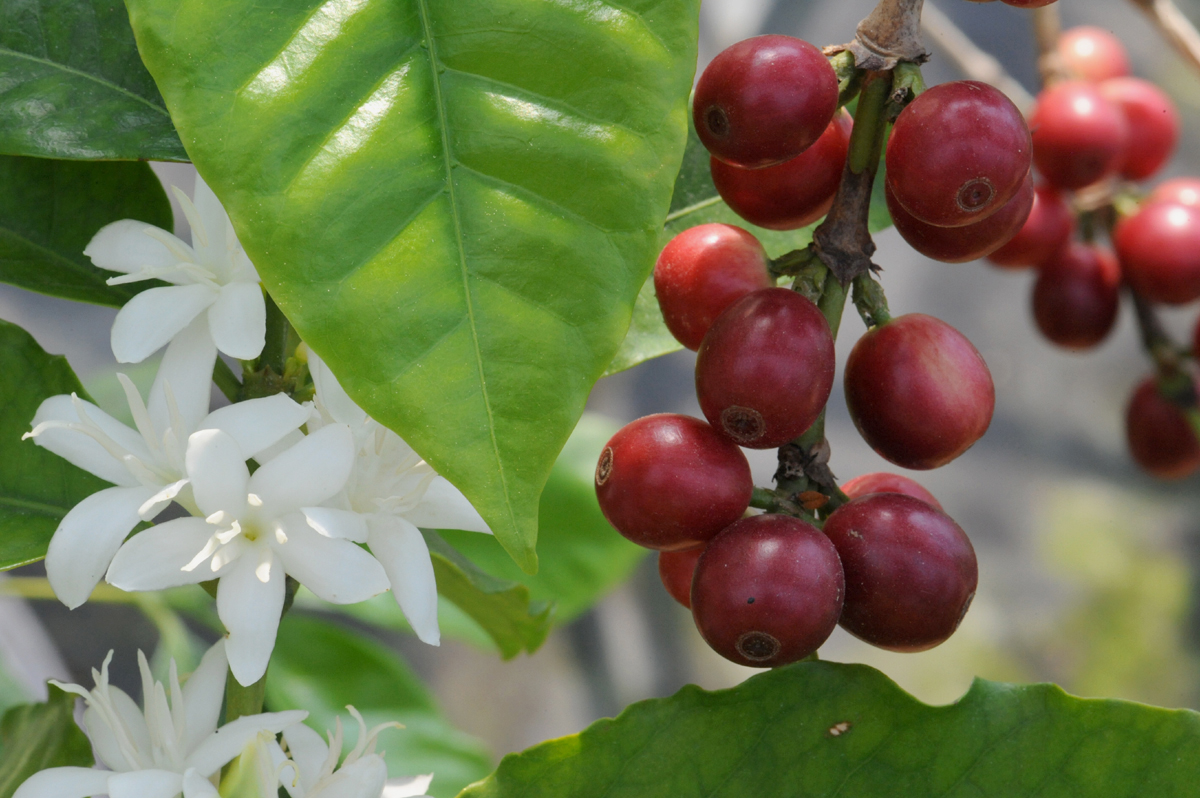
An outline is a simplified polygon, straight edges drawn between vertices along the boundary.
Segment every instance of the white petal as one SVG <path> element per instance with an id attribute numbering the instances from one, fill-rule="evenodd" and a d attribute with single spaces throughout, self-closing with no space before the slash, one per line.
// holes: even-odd
<path id="1" fill-rule="evenodd" d="M 252 553 L 243 556 L 230 566 L 229 572 L 221 578 L 218 588 L 217 603 L 218 614 L 229 633 L 226 645 L 226 651 L 231 671 L 240 684 L 247 686 L 256 682 L 264 674 L 273 649 L 284 599 L 285 575 L 282 566 L 273 555 L 268 580 L 263 583 L 256 572 L 260 564 Z"/>
<path id="2" fill-rule="evenodd" d="M 212 412 L 201 423 L 197 429 L 219 429 L 233 438 L 238 444 L 245 457 L 250 458 L 278 442 L 291 432 L 296 430 L 309 419 L 310 410 L 283 394 L 277 394 L 269 397 L 254 399 L 230 405 Z"/>
<path id="3" fill-rule="evenodd" d="M 182 774 L 172 771 L 152 769 L 111 774 L 108 783 L 109 798 L 173 798 L 182 790 Z"/>
<path id="4" fill-rule="evenodd" d="M 72 610 L 84 603 L 105 573 L 122 543 L 140 519 L 138 509 L 155 492 L 153 488 L 137 487 L 113 487 L 98 492 L 86 498 L 69 511 L 57 528 L 50 542 L 45 560 L 48 581 L 61 601 Z"/>
<path id="5" fill-rule="evenodd" d="M 446 529 L 470 531 L 491 534 L 491 530 L 476 510 L 459 490 L 443 477 L 438 476 L 433 479 L 419 503 L 412 509 L 404 513 L 404 517 L 418 527 L 430 529 Z"/>
<path id="6" fill-rule="evenodd" d="M 303 721 L 308 715 L 307 711 L 293 710 L 241 717 L 223 726 L 203 741 L 186 759 L 186 765 L 195 769 L 200 775 L 208 777 L 241 753 L 257 736 L 261 730 L 275 734 L 292 725 Z"/>
<path id="7" fill-rule="evenodd" d="M 263 517 L 278 517 L 297 510 L 302 506 L 319 505 L 344 488 L 356 458 L 353 436 L 346 425 L 336 424 L 320 429 L 259 468 L 250 478 L 249 490 L 263 499 Z"/>
<path id="8" fill-rule="evenodd" d="M 60 456 L 77 466 L 109 482 L 129 487 L 140 484 L 130 473 L 121 460 L 90 436 L 79 431 L 52 426 L 38 432 L 34 438 L 35 443 Z M 146 444 L 138 432 L 113 418 L 89 402 L 78 400 L 84 408 L 88 419 L 93 423 L 121 449 L 145 459 L 151 459 Z M 76 424 L 81 423 L 73 396 L 65 395 L 51 396 L 41 403 L 32 422 L 33 429 L 44 423 L 55 422 Z"/>
<path id="9" fill-rule="evenodd" d="M 348 604 L 360 602 L 386 591 L 389 586 L 387 574 L 376 559 L 354 543 L 324 536 L 298 520 L 286 526 L 287 542 L 273 545 L 286 572 L 322 599 L 337 604 Z"/>
<path id="10" fill-rule="evenodd" d="M 207 286 L 197 284 L 152 288 L 137 294 L 119 311 L 112 327 L 111 344 L 117 360 L 124 363 L 140 362 L 165 345 L 217 299 L 217 292 Z"/>
<path id="11" fill-rule="evenodd" d="M 253 458 L 261 465 L 266 464 L 304 439 L 306 435 L 297 429 L 286 434 L 276 443 L 267 447 L 256 454 Z M 315 431 L 311 414 L 308 422 L 310 431 Z"/>
<path id="12" fill-rule="evenodd" d="M 217 577 L 205 563 L 188 571 L 183 570 L 205 546 L 215 529 L 200 518 L 180 518 L 162 523 L 140 533 L 125 543 L 113 558 L 106 577 L 109 583 L 124 591 L 148 591 L 203 582 Z"/>
<path id="13" fill-rule="evenodd" d="M 208 317 L 213 339 L 221 352 L 242 360 L 250 360 L 259 356 L 265 343 L 266 308 L 262 290 L 258 283 L 234 282 L 223 286 L 218 297 L 209 310 Z"/>
<path id="14" fill-rule="evenodd" d="M 411 777 L 406 777 L 389 779 L 385 786 L 381 798 L 423 798 L 433 780 L 433 773 Z"/>
<path id="15" fill-rule="evenodd" d="M 162 436 L 170 426 L 171 416 L 165 394 L 165 386 L 169 384 L 171 394 L 185 425 L 184 436 L 195 430 L 200 421 L 208 412 L 211 396 L 212 375 L 217 354 L 205 314 L 199 314 L 181 331 L 171 339 L 161 362 L 149 395 L 148 410 L 158 435 Z"/>
<path id="16" fill-rule="evenodd" d="M 85 729 L 102 763 L 111 769 L 120 771 L 139 769 L 150 761 L 128 760 L 114 731 L 95 708 L 87 707 L 83 716 Z M 132 741 L 133 748 L 144 756 L 149 756 L 151 747 L 150 737 L 144 714 L 130 696 L 118 687 L 110 686 L 107 691 L 109 699 L 123 728 L 125 736 Z"/>
<path id="17" fill-rule="evenodd" d="M 440 645 L 440 633 L 437 616 L 437 588 L 428 547 L 418 528 L 404 519 L 384 514 L 370 516 L 368 523 L 370 531 L 368 543 L 371 551 L 382 565 L 390 582 L 394 597 L 419 638 L 430 645 Z"/>
<path id="18" fill-rule="evenodd" d="M 196 220 L 199 224 L 195 225 L 193 231 L 193 245 L 199 244 L 195 239 L 201 232 L 206 239 L 206 248 L 213 256 L 226 254 L 227 233 L 232 232 L 232 225 L 227 213 L 213 191 L 198 174 L 192 198 L 192 206 L 196 213 Z"/>
<path id="19" fill-rule="evenodd" d="M 187 731 L 184 746 L 185 753 L 191 751 L 210 734 L 216 730 L 224 695 L 228 668 L 223 639 L 217 641 L 205 654 L 197 668 L 183 685 L 183 697 Z"/>
<path id="20" fill-rule="evenodd" d="M 235 519 L 242 517 L 246 509 L 247 487 L 250 477 L 245 461 L 246 457 L 233 437 L 217 429 L 209 429 L 196 432 L 189 437 L 185 458 L 188 475 L 192 482 L 193 492 L 197 506 L 207 515 L 223 511 Z"/>
<path id="21" fill-rule="evenodd" d="M 125 273 L 137 272 L 145 268 L 170 268 L 180 261 L 158 238 L 169 234 L 144 222 L 131 219 L 126 219 L 111 223 L 100 229 L 85 248 L 83 254 L 91 259 L 94 265 L 102 269 Z M 181 280 L 177 275 L 166 275 L 163 279 L 173 282 Z M 191 247 L 175 238 L 179 246 L 189 252 Z M 155 231 L 155 236 L 147 235 L 146 229 Z"/>
<path id="22" fill-rule="evenodd" d="M 292 758 L 299 770 L 299 785 L 305 793 L 311 790 L 319 776 L 323 765 L 329 754 L 329 748 L 324 738 L 318 733 L 304 724 L 297 724 L 284 730 L 283 735 Z"/>
<path id="23" fill-rule="evenodd" d="M 139 509 L 138 513 L 141 520 L 151 521 L 164 509 L 170 504 L 189 483 L 188 479 L 183 479 L 168 485 L 146 500 Z"/>
<path id="24" fill-rule="evenodd" d="M 219 798 L 219 792 L 208 779 L 200 775 L 193 767 L 185 772 L 182 785 L 184 798 Z"/>
<path id="25" fill-rule="evenodd" d="M 371 754 L 341 768 L 331 776 L 322 781 L 317 789 L 308 794 L 305 798 L 380 798 L 387 779 L 387 768 L 381 756 Z"/>
<path id="26" fill-rule="evenodd" d="M 111 773 L 91 768 L 75 767 L 56 767 L 40 771 L 29 778 L 14 793 L 13 798 L 84 798 L 105 793 Z"/>
<path id="27" fill-rule="evenodd" d="M 356 429 L 367 421 L 367 415 L 346 393 L 332 372 L 320 357 L 310 349 L 308 357 L 308 366 L 313 379 L 316 398 L 335 421 L 349 425 L 352 429 Z"/>
<path id="28" fill-rule="evenodd" d="M 301 511 L 310 527 L 326 537 L 349 540 L 358 543 L 366 543 L 368 533 L 366 519 L 362 514 L 350 511 L 323 507 L 303 507 Z"/>

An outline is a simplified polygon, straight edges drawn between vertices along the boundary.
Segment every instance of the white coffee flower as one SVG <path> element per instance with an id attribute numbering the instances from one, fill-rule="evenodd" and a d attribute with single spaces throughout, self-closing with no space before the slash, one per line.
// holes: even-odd
<path id="1" fill-rule="evenodd" d="M 200 315 L 205 313 L 216 348 L 233 357 L 249 361 L 261 353 L 265 339 L 265 303 L 258 274 L 240 244 L 226 212 L 210 188 L 198 175 L 193 200 L 172 186 L 192 229 L 191 246 L 165 230 L 131 218 L 107 224 L 94 236 L 83 252 L 98 268 L 125 273 L 108 281 L 112 285 L 159 278 L 174 285 L 147 289 L 130 300 L 118 313 L 112 329 L 112 347 L 118 362 L 140 362 L 166 344 Z"/>
<path id="2" fill-rule="evenodd" d="M 99 673 L 93 670 L 94 690 L 71 684 L 54 684 L 85 699 L 84 725 L 98 757 L 98 763 L 109 770 L 77 767 L 56 767 L 37 772 L 18 788 L 13 798 L 80 798 L 106 793 L 112 798 L 173 798 L 182 792 L 184 798 L 214 798 L 219 795 L 211 779 L 262 732 L 272 735 L 303 720 L 308 712 L 292 711 L 245 716 L 217 728 L 225 686 L 227 667 L 223 642 L 218 642 L 205 654 L 199 667 L 181 688 L 173 659 L 170 665 L 169 690 L 152 679 L 145 657 L 139 652 L 145 707 L 143 712 L 125 692 L 108 684 L 108 667 L 113 655 L 110 651 Z"/>

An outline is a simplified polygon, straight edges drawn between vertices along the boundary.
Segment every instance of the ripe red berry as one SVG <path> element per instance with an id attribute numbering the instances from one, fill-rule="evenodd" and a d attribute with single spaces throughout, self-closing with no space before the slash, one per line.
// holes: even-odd
<path id="1" fill-rule="evenodd" d="M 1098 86 L 1105 98 L 1122 110 L 1129 125 L 1131 146 L 1127 150 L 1120 171 L 1124 177 L 1134 180 L 1143 180 L 1158 172 L 1173 154 L 1180 136 L 1181 120 L 1175 104 L 1163 91 L 1148 81 L 1130 77 L 1106 80 Z"/>
<path id="2" fill-rule="evenodd" d="M 696 564 L 705 547 L 699 546 L 685 550 L 658 553 L 658 569 L 661 581 L 667 591 L 678 603 L 687 608 L 691 608 L 690 591 Z"/>
<path id="3" fill-rule="evenodd" d="M 728 306 L 745 295 L 775 285 L 768 270 L 769 259 L 758 239 L 750 233 L 736 226 L 713 223 L 690 228 L 675 236 L 663 250 L 657 261 L 654 272 L 655 291 L 666 325 L 676 339 L 687 348 L 696 350 L 714 321 Z"/>
<path id="4" fill-rule="evenodd" d="M 824 216 L 831 206 L 839 184 L 847 155 L 852 127 L 851 117 L 843 111 L 838 113 L 817 142 L 796 157 L 783 163 L 758 169 L 744 169 L 724 163 L 715 157 L 711 158 L 711 170 L 714 183 L 723 200 L 740 216 L 755 225 L 773 230 L 791 230 L 807 226 Z"/>
<path id="5" fill-rule="evenodd" d="M 1069 29 L 1060 36 L 1057 47 L 1058 55 L 1069 73 L 1080 79 L 1096 82 L 1127 75 L 1131 72 L 1128 56 L 1122 43 L 1111 32 L 1092 26 L 1081 26 Z"/>
<path id="6" fill-rule="evenodd" d="M 1030 123 L 1033 134 L 1034 163 L 1046 179 L 1058 188 L 1072 190 L 1082 188 L 1113 174 L 1120 168 L 1129 145 L 1129 126 L 1122 111 L 1103 96 L 1094 84 L 1074 80 L 1052 86 L 1039 95 Z"/>
<path id="7" fill-rule="evenodd" d="M 1035 198 L 1032 176 L 1027 176 L 1025 184 L 1018 193 L 999 210 L 978 222 L 958 227 L 939 227 L 922 222 L 907 212 L 892 194 L 891 182 L 884 189 L 889 211 L 897 231 L 915 250 L 932 259 L 949 263 L 960 263 L 975 260 L 990 254 L 1008 242 L 1018 233 L 1030 214 Z"/>
<path id="8" fill-rule="evenodd" d="M 1020 189 L 1030 170 L 1033 155 L 1030 133 L 1022 114 L 1004 94 L 983 82 L 959 81 L 934 86 L 914 99 L 898 117 L 888 141 L 886 159 L 887 183 L 901 206 L 915 218 L 931 225 L 956 227 L 977 222 L 1002 208 Z"/>
<path id="9" fill-rule="evenodd" d="M 1152 301 L 1170 304 L 1184 304 L 1200 298 L 1200 208 L 1165 202 L 1156 202 L 1145 205 L 1134 215 L 1121 221 L 1116 228 L 1113 240 L 1126 281 L 1138 292 Z"/>
<path id="10" fill-rule="evenodd" d="M 1126 431 L 1128 444 L 1134 460 L 1149 473 L 1162 479 L 1180 479 L 1200 470 L 1200 443 L 1182 411 L 1160 395 L 1154 376 L 1148 377 L 1139 384 L 1131 397 L 1126 414 Z"/>
<path id="11" fill-rule="evenodd" d="M 741 517 L 749 504 L 753 486 L 749 464 L 739 448 L 699 419 L 673 414 L 658 414 L 641 418 L 625 426 L 611 439 L 601 453 L 595 476 L 596 491 L 601 509 L 611 524 L 630 541 L 655 550 L 681 550 L 701 544 Z"/>
<path id="12" fill-rule="evenodd" d="M 1069 241 L 1075 225 L 1074 213 L 1060 193 L 1050 185 L 1043 183 L 1035 188 L 1034 202 L 1028 218 L 1019 232 L 1008 242 L 987 257 L 993 264 L 1007 268 L 1021 268 L 1038 266 L 1052 256 Z"/>
<path id="13" fill-rule="evenodd" d="M 840 507 L 827 520 L 823 529 L 838 551 L 845 572 L 846 594 L 840 625 L 860 639 L 877 646 L 896 651 L 913 652 L 929 649 L 949 639 L 967 612 L 977 587 L 978 569 L 974 550 L 964 532 L 952 519 L 926 503 L 909 496 L 891 493 L 867 495 Z"/>
<path id="14" fill-rule="evenodd" d="M 906 495 L 921 500 L 940 511 L 943 507 L 930 492 L 918 483 L 905 476 L 884 472 L 876 472 L 859 476 L 843 484 L 840 490 L 852 499 L 875 493 L 896 493 Z"/>
<path id="15" fill-rule="evenodd" d="M 1052 4 L 1058 0 L 1003 0 L 1004 3 L 1019 8 L 1040 8 Z"/>
<path id="16" fill-rule="evenodd" d="M 834 544 L 816 528 L 798 519 L 780 515 L 760 515 L 743 519 L 722 532 L 708 545 L 696 566 L 691 595 L 693 616 L 700 634 L 717 653 L 737 663 L 752 667 L 774 667 L 803 659 L 816 650 L 831 634 L 841 613 L 845 582 Z"/>
<path id="17" fill-rule="evenodd" d="M 815 304 L 791 290 L 771 287 L 742 298 L 717 319 L 700 348 L 696 364 L 696 388 L 700 406 L 712 425 L 742 446 L 762 449 L 778 447 L 803 433 L 814 422 L 831 394 L 835 368 L 834 342 L 826 320 Z"/>
<path id="18" fill-rule="evenodd" d="M 694 123 L 698 136 L 706 148 L 719 159 L 744 168 L 758 168 L 786 161 L 802 153 L 820 137 L 834 116 L 838 98 L 838 81 L 835 71 L 819 49 L 804 41 L 784 35 L 764 35 L 740 41 L 720 53 L 705 69 L 696 86 L 693 104 Z"/>
<path id="19" fill-rule="evenodd" d="M 1169 180 L 1156 187 L 1146 200 L 1147 205 L 1159 202 L 1171 202 L 1192 207 L 1200 207 L 1200 179 L 1184 177 Z"/>
<path id="20" fill-rule="evenodd" d="M 985 433 L 993 414 L 995 395 L 990 373 L 980 354 L 961 333 L 938 319 L 922 314 L 906 314 L 870 330 L 856 343 L 848 359 L 844 379 L 847 406 L 854 423 L 865 441 L 884 458 L 904 468 L 926 470 L 942 466 L 961 455 Z"/>
<path id="21" fill-rule="evenodd" d="M 1032 293 L 1033 314 L 1038 328 L 1048 340 L 1065 348 L 1079 350 L 1091 348 L 1105 339 L 1114 327 L 1119 307 L 1120 269 L 1114 256 L 1105 250 L 1089 244 L 1071 243 L 1042 265 Z"/>

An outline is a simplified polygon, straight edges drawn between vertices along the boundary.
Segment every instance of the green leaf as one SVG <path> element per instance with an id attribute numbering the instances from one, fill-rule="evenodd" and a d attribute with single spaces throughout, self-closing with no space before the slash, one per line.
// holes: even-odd
<path id="1" fill-rule="evenodd" d="M 187 161 L 187 157 L 155 84 L 140 60 L 122 0 L 0 0 L 0 153 L 52 158 Z"/>
<path id="2" fill-rule="evenodd" d="M 696 62 L 698 1 L 627 0 L 624 4 L 533 0 L 310 0 L 264 5 L 232 0 L 128 0 L 141 52 L 201 173 L 223 201 L 267 288 L 304 338 L 330 365 L 352 397 L 375 418 L 396 431 L 472 501 L 522 569 L 535 571 L 538 498 L 557 455 L 582 413 L 587 396 L 621 343 L 639 290 L 649 272 L 686 136 L 686 101 Z"/>
<path id="3" fill-rule="evenodd" d="M 270 710 L 303 709 L 310 712 L 307 723 L 321 734 L 333 729 L 336 717 L 353 725 L 344 707 L 351 703 L 363 714 L 369 728 L 375 724 L 394 721 L 405 724 L 404 730 L 383 732 L 378 747 L 385 752 L 391 777 L 434 772 L 432 795 L 436 798 L 453 796 L 466 785 L 486 775 L 491 770 L 491 757 L 481 742 L 449 725 L 421 681 L 396 654 L 378 643 L 328 621 L 293 613 L 283 619 L 267 676 L 267 706 Z M 349 745 L 358 737 L 356 731 L 346 730 Z"/>
<path id="4" fill-rule="evenodd" d="M 7 711 L 0 722 L 0 798 L 10 798 L 21 784 L 36 772 L 49 768 L 67 766 L 90 767 L 94 762 L 91 745 L 87 738 L 75 723 L 73 717 L 76 697 L 50 684 L 48 702 L 17 706 Z"/>
<path id="5" fill-rule="evenodd" d="M 8 322 L 0 321 L 0 444 L 0 570 L 10 569 L 43 558 L 50 540 L 60 520 L 79 501 L 110 485 L 23 438 L 41 401 L 51 396 L 73 392 L 87 396 L 64 357 L 48 355 L 26 331 Z"/>
<path id="6" fill-rule="evenodd" d="M 1014 686 L 977 680 L 965 697 L 949 707 L 929 707 L 912 698 L 882 674 L 866 666 L 820 662 L 794 665 L 753 677 L 736 688 L 711 693 L 690 685 L 671 698 L 633 704 L 614 720 L 602 720 L 580 734 L 552 741 L 504 759 L 495 775 L 465 791 L 461 798 L 548 798 L 569 795 L 573 798 L 797 798 L 804 796 L 895 798 L 926 796 L 1109 798 L 1192 795 L 1200 781 L 1200 715 L 1191 711 L 1159 709 L 1123 701 L 1074 698 L 1053 685 Z"/>
<path id="7" fill-rule="evenodd" d="M 0 155 L 0 281 L 44 294 L 119 308 L 135 294 L 160 282 L 152 281 L 111 287 L 104 282 L 115 274 L 95 267 L 82 252 L 99 228 L 119 219 L 134 218 L 170 231 L 174 228 L 172 211 L 163 186 L 147 164 L 118 162 L 79 162 Z"/>

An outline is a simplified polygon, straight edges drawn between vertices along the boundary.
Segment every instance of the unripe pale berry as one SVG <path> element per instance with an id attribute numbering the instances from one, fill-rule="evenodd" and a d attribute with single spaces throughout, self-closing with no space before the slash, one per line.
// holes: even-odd
<path id="1" fill-rule="evenodd" d="M 1080 80 L 1053 85 L 1040 94 L 1029 125 L 1033 132 L 1034 162 L 1037 168 L 1050 183 L 1061 189 L 1075 190 L 1092 184 L 1116 172 L 1121 167 L 1130 143 L 1129 125 L 1123 112 L 1104 97 L 1095 85 Z"/>
<path id="2" fill-rule="evenodd" d="M 1184 304 L 1200 298 L 1200 208 L 1165 202 L 1153 202 L 1145 205 L 1134 215 L 1121 221 L 1116 228 L 1113 239 L 1119 261 L 1126 280 L 1136 291 L 1152 301 L 1170 304 Z"/>
<path id="3" fill-rule="evenodd" d="M 1006 268 L 1023 268 L 1037 266 L 1056 254 L 1069 240 L 1074 230 L 1075 220 L 1072 210 L 1060 193 L 1050 185 L 1044 183 L 1035 187 L 1034 204 L 1024 225 L 1010 241 L 987 256 L 993 264 Z"/>
<path id="4" fill-rule="evenodd" d="M 1093 245 L 1072 242 L 1041 266 L 1032 294 L 1033 314 L 1038 328 L 1047 339 L 1065 348 L 1079 350 L 1092 348 L 1104 340 L 1112 330 L 1118 314 L 1121 276 L 1115 257 L 1110 253 Z"/>
<path id="5" fill-rule="evenodd" d="M 848 481 L 841 486 L 841 490 L 852 499 L 875 493 L 896 493 L 906 495 L 921 500 L 940 511 L 944 508 L 929 491 L 912 479 L 901 475 L 885 472 L 876 472 L 859 476 Z"/>
<path id="6" fill-rule="evenodd" d="M 1161 396 L 1154 377 L 1148 377 L 1139 384 L 1132 395 L 1126 411 L 1126 431 L 1128 444 L 1134 460 L 1149 473 L 1162 479 L 1179 479 L 1195 473 L 1200 467 L 1200 445 L 1182 410 Z"/>

